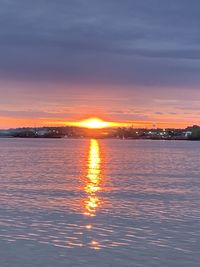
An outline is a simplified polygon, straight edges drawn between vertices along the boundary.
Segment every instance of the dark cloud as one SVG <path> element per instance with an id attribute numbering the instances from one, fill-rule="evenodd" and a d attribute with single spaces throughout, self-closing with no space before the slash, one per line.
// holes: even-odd
<path id="1" fill-rule="evenodd" d="M 89 0 L 85 1 L 79 0 L 60 0 L 56 1 L 50 0 L 0 0 L 0 77 L 31 80 L 61 80 L 71 82 L 122 84 L 152 86 L 196 86 L 200 84 L 200 51 L 199 47 L 200 43 L 199 33 L 200 21 L 199 11 L 200 3 L 196 0 L 147 0 Z"/>

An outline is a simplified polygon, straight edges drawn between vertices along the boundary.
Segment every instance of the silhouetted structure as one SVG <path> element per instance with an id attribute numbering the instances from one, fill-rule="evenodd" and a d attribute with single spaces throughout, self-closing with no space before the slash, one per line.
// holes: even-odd
<path id="1" fill-rule="evenodd" d="M 105 138 L 128 139 L 140 139 L 163 140 L 200 140 L 200 127 L 196 125 L 183 129 L 163 129 L 159 128 L 145 129 L 129 127 L 117 128 L 92 129 L 83 128 L 79 127 L 51 127 L 29 128 L 21 128 L 6 130 L 0 130 L 0 137 L 8 137 L 31 138 Z"/>

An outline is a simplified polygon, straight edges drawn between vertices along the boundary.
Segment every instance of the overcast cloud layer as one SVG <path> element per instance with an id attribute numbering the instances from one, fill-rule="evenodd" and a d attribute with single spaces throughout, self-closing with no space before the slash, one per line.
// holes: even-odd
<path id="1" fill-rule="evenodd" d="M 164 85 L 184 86 L 188 85 L 197 86 L 200 81 L 200 37 L 199 33 L 200 25 L 200 2 L 196 0 L 93 0 L 60 0 L 56 1 L 48 0 L 0 0 L 0 76 L 24 79 L 59 79 L 72 82 L 77 81 L 86 82 L 117 83 L 139 85 Z"/>

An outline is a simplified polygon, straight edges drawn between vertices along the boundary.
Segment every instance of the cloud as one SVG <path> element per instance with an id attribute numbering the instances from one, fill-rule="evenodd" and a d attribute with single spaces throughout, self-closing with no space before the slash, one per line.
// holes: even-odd
<path id="1" fill-rule="evenodd" d="M 65 118 L 65 119 L 69 117 L 69 116 L 73 116 L 76 114 L 72 113 L 68 113 L 70 112 L 65 113 L 61 112 L 52 112 L 38 111 L 32 110 L 34 111 L 22 110 L 0 110 L 0 117 L 6 117 L 11 118 L 9 117 L 16 118 L 49 118 L 60 119 Z"/>
<path id="2" fill-rule="evenodd" d="M 104 0 L 100 1 L 96 0 L 62 0 L 58 1 L 48 0 L 18 0 L 0 1 L 0 77 L 8 79 L 59 81 L 77 83 L 77 82 L 88 83 L 119 84 L 124 85 L 155 86 L 159 87 L 163 85 L 170 87 L 198 86 L 200 82 L 200 51 L 199 47 L 200 41 L 199 34 L 200 20 L 199 13 L 200 3 L 196 0 L 190 2 L 186 0 L 171 0 L 167 1 L 161 0 Z"/>

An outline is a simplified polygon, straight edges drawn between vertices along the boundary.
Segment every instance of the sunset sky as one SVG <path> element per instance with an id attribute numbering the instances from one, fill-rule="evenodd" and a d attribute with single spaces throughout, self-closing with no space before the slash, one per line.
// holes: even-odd
<path id="1" fill-rule="evenodd" d="M 122 122 L 129 122 L 137 127 L 150 127 L 154 125 L 161 127 L 184 127 L 188 125 L 200 124 L 200 18 L 200 0 L 76 0 L 0 0 L 0 128 L 6 128 L 23 126 L 64 125 L 69 122 L 85 119 L 89 117 L 99 117 L 107 121 Z"/>

